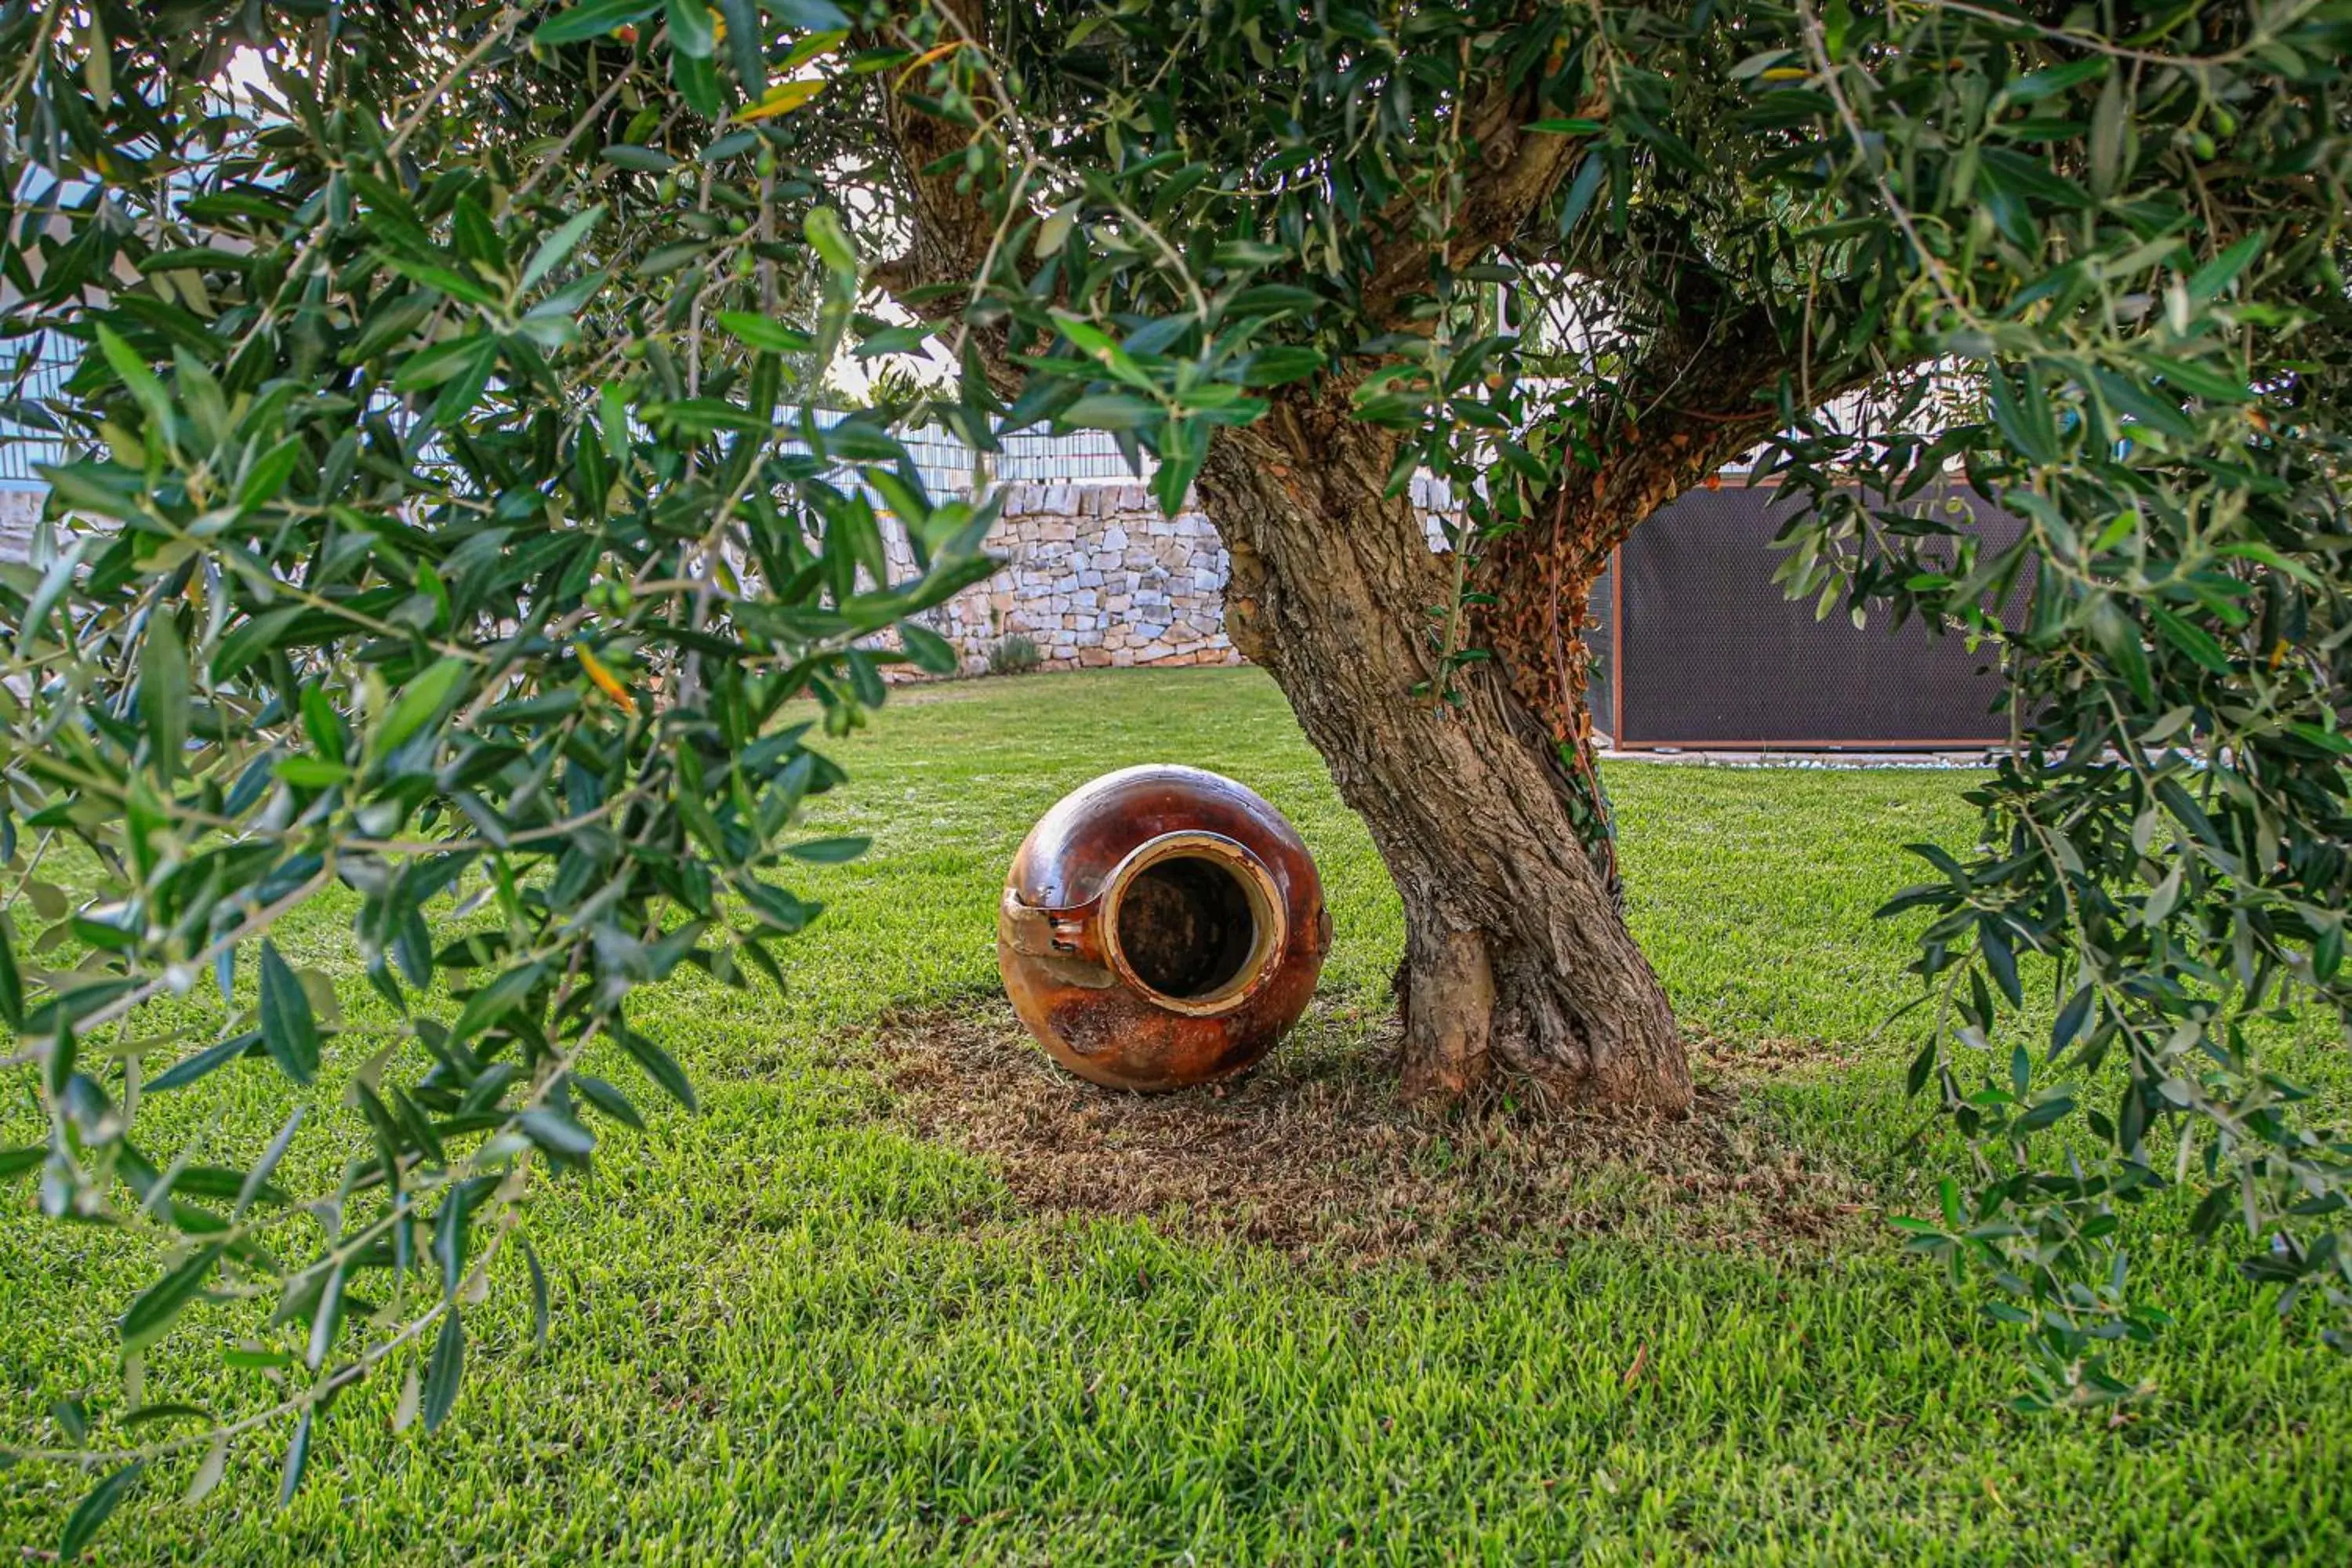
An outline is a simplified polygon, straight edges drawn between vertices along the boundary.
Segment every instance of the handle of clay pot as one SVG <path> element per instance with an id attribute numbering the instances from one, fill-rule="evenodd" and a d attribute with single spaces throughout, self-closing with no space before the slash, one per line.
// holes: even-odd
<path id="1" fill-rule="evenodd" d="M 1030 956 L 1060 958 L 1097 964 L 1106 963 L 1097 919 L 1101 910 L 1100 897 L 1080 905 L 1059 909 L 1034 907 L 1020 900 L 1010 888 L 1004 893 L 1001 908 L 1013 950 Z"/>

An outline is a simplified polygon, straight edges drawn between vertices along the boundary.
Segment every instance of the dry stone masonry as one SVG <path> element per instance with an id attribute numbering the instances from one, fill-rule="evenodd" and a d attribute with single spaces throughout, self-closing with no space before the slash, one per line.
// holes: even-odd
<path id="1" fill-rule="evenodd" d="M 1007 561 L 1007 568 L 923 617 L 955 647 L 968 674 L 986 670 L 991 651 L 1008 637 L 1026 637 L 1050 668 L 1241 663 L 1223 627 L 1223 596 L 1230 562 L 1211 521 L 1193 506 L 1166 517 L 1140 482 L 1007 482 L 1001 516 L 986 547 Z M 0 489 L 0 559 L 22 560 L 46 494 L 38 489 Z M 1425 480 L 1415 485 L 1434 547 L 1443 543 L 1444 492 Z M 913 575 L 915 567 L 901 528 L 886 517 L 885 537 L 895 576 Z"/>
<path id="2" fill-rule="evenodd" d="M 986 668 L 990 651 L 1007 637 L 1021 636 L 1032 640 L 1050 668 L 1240 662 L 1222 627 L 1222 597 L 1230 563 L 1211 522 L 1195 509 L 1165 517 L 1142 484 L 1010 484 L 1003 487 L 1002 514 L 986 548 L 1008 560 L 1006 569 L 927 616 L 926 621 L 957 647 L 968 672 Z M 913 571 L 900 530 L 887 533 L 894 569 Z"/>
<path id="3" fill-rule="evenodd" d="M 47 493 L 44 488 L 0 487 L 0 560 L 13 561 L 25 559 L 29 550 L 34 527 L 41 513 Z"/>
<path id="4" fill-rule="evenodd" d="M 1024 636 L 1034 644 L 1049 668 L 1240 663 L 1223 626 L 1223 595 L 1231 563 L 1210 520 L 1191 504 L 1175 517 L 1165 516 L 1140 483 L 1014 483 L 1003 486 L 1003 510 L 986 548 L 1007 560 L 1006 569 L 926 616 L 925 622 L 956 647 L 967 673 L 986 669 L 991 650 L 1008 637 Z M 1424 510 L 1433 545 L 1441 541 L 1445 498 L 1437 487 L 1420 480 L 1414 500 Z M 885 525 L 894 572 L 911 574 L 914 565 L 900 529 Z"/>

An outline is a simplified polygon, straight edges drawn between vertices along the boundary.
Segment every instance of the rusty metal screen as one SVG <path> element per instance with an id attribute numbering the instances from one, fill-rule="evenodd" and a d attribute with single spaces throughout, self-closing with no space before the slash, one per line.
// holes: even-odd
<path id="1" fill-rule="evenodd" d="M 1596 582 L 1590 603 L 1586 636 L 1593 656 L 1590 668 L 1586 699 L 1596 730 L 1614 737 L 1616 641 L 1615 584 L 1617 574 L 1613 563 Z"/>
<path id="2" fill-rule="evenodd" d="M 1771 577 L 1783 556 L 1770 547 L 1792 504 L 1775 486 L 1727 483 L 1720 490 L 1696 489 L 1635 528 L 1603 582 L 1598 637 L 1607 679 L 1595 682 L 1595 718 L 1621 747 L 1933 748 L 1990 745 L 2007 735 L 1994 651 L 1950 636 L 1934 637 L 1916 621 L 1891 630 L 1883 616 L 1857 630 L 1842 601 L 1818 620 L 1813 601 L 1790 602 Z M 1998 548 L 2016 539 L 2021 525 L 1971 492 L 1954 489 L 1948 496 Z"/>

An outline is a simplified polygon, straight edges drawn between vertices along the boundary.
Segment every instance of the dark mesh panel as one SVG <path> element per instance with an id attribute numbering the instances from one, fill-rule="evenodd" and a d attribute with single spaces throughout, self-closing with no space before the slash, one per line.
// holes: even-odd
<path id="1" fill-rule="evenodd" d="M 1592 656 L 1587 688 L 1588 709 L 1599 733 L 1614 737 L 1613 681 L 1614 572 L 1604 571 L 1595 584 L 1589 605 L 1588 641 Z"/>
<path id="2" fill-rule="evenodd" d="M 1622 689 L 1622 745 L 1728 744 L 1906 746 L 1988 742 L 2007 733 L 1994 648 L 1972 650 L 1958 637 L 1932 637 L 1915 621 L 1891 631 L 1883 615 L 1857 631 L 1843 601 L 1817 622 L 1812 600 L 1791 604 L 1771 578 L 1782 557 L 1769 543 L 1786 517 L 1775 487 L 1727 485 L 1719 490 L 1696 489 L 1635 528 L 1617 561 L 1622 577 L 1621 667 L 1610 672 Z M 1997 549 L 2017 538 L 2019 522 L 1968 491 L 1951 491 Z"/>

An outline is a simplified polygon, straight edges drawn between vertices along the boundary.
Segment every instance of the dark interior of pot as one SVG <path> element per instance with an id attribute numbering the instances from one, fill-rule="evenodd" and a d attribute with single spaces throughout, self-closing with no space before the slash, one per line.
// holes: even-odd
<path id="1" fill-rule="evenodd" d="M 1240 978 L 1257 943 L 1256 922 L 1250 898 L 1239 876 L 1231 868 L 1207 857 L 1178 856 L 1150 865 L 1133 877 L 1119 898 L 1117 914 L 1118 942 L 1130 971 L 1146 985 L 1163 995 L 1189 1001 L 1213 995 Z"/>

